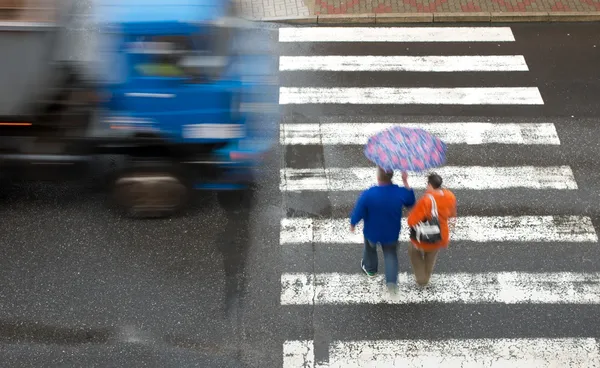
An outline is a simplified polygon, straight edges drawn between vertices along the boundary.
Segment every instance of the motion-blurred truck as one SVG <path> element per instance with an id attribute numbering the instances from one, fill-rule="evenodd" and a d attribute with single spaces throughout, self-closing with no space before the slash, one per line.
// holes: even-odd
<path id="1" fill-rule="evenodd" d="M 261 26 L 238 17 L 231 3 L 215 0 L 95 0 L 91 3 L 81 0 L 45 0 L 19 0 L 11 7 L 0 7 L 0 51 L 0 179 L 20 180 L 93 180 L 109 192 L 114 202 L 128 214 L 138 216 L 168 216 L 183 208 L 193 190 L 215 190 L 222 199 L 243 198 L 253 187 L 256 166 L 260 165 L 276 140 L 279 120 L 277 62 L 272 35 Z"/>

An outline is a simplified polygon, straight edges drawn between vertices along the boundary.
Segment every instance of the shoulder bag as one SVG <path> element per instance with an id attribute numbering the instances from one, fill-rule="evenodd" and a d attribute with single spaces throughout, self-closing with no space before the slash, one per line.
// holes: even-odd
<path id="1" fill-rule="evenodd" d="M 441 232 L 438 215 L 437 206 L 436 202 L 432 195 L 428 194 L 432 202 L 431 216 L 430 220 L 425 219 L 410 229 L 410 238 L 420 243 L 435 243 L 441 241 Z"/>

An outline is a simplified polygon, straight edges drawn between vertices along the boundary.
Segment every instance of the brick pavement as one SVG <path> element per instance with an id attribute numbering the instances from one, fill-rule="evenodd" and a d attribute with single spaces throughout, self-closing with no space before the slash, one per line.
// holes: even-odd
<path id="1" fill-rule="evenodd" d="M 514 13 L 519 12 L 600 12 L 600 0 L 235 0 L 246 17 L 253 18 L 260 18 L 321 15 L 325 14 L 400 13 L 427 13 L 496 12 Z"/>
<path id="2" fill-rule="evenodd" d="M 476 19 L 477 14 L 492 13 L 504 13 L 508 15 L 520 13 L 538 13 L 542 12 L 563 13 L 595 13 L 594 20 L 600 20 L 600 0 L 233 0 L 244 17 L 253 19 L 291 17 L 305 17 L 336 14 L 343 15 L 404 13 L 410 15 L 440 14 L 440 18 L 460 13 L 473 13 L 472 19 Z M 0 21 L 7 20 L 51 20 L 55 15 L 52 10 L 57 0 L 0 0 Z"/>

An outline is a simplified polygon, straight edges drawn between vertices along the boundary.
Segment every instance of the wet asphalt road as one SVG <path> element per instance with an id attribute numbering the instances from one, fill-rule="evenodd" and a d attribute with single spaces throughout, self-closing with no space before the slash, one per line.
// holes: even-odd
<path id="1" fill-rule="evenodd" d="M 102 197 L 72 185 L 37 185 L 12 187 L 2 193 L 0 212 L 0 367 L 282 367 L 282 345 L 285 340 L 315 339 L 317 356 L 323 356 L 330 340 L 466 337 L 600 337 L 596 305 L 436 305 L 280 306 L 280 277 L 283 272 L 357 272 L 361 248 L 319 245 L 279 246 L 279 220 L 284 217 L 342 218 L 348 214 L 358 193 L 310 193 L 280 195 L 279 174 L 280 166 L 295 168 L 369 166 L 359 146 L 308 146 L 276 147 L 260 174 L 260 189 L 248 208 L 224 208 L 210 195 L 199 195 L 191 209 L 182 217 L 165 220 L 140 221 L 124 219 L 104 206 Z M 554 122 L 561 141 L 561 146 L 520 146 L 509 151 L 500 145 L 475 146 L 451 145 L 447 154 L 452 165 L 571 165 L 579 187 L 578 191 L 530 190 L 457 191 L 461 215 L 569 214 L 590 216 L 596 229 L 600 229 L 600 172 L 597 167 L 600 160 L 600 25 L 576 24 L 519 24 L 511 26 L 517 42 L 506 44 L 289 44 L 280 46 L 281 55 L 393 55 L 524 54 L 530 71 L 526 73 L 389 73 L 288 72 L 282 75 L 282 86 L 497 86 L 538 86 L 544 101 L 544 106 L 479 107 L 328 105 L 284 106 L 285 123 L 318 123 L 330 118 L 364 122 L 441 121 Z M 600 272 L 598 244 L 485 244 L 458 244 L 439 261 L 435 272 L 558 271 Z M 407 257 L 400 257 L 401 271 L 409 269 Z"/>

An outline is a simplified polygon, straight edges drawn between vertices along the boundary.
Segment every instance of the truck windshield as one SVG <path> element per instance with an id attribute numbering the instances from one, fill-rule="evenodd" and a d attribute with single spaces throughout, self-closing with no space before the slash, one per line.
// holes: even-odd
<path id="1" fill-rule="evenodd" d="M 227 61 L 230 44 L 228 30 L 212 27 L 208 30 L 191 36 L 151 36 L 138 39 L 133 46 L 135 54 L 144 54 L 135 65 L 136 70 L 141 76 L 164 77 L 202 77 L 210 79 L 218 78 Z"/>
<path id="2" fill-rule="evenodd" d="M 193 45 L 189 37 L 183 36 L 148 36 L 141 37 L 131 44 L 130 52 L 140 56 L 136 61 L 135 69 L 141 76 L 166 77 L 178 77 L 185 76 L 185 72 L 178 65 L 182 57 L 193 51 Z"/>

